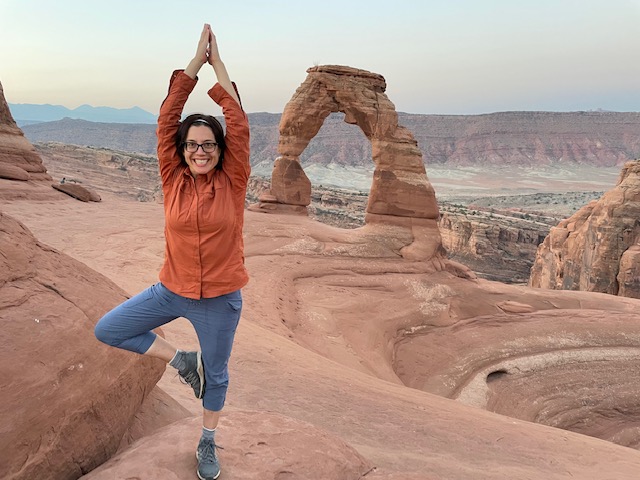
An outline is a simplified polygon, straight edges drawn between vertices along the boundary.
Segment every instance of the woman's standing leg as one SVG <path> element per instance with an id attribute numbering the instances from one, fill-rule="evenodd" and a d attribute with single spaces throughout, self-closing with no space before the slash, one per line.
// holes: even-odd
<path id="1" fill-rule="evenodd" d="M 229 381 L 228 366 L 237 327 L 241 315 L 242 301 L 241 291 L 239 290 L 222 296 L 194 301 L 194 309 L 188 313 L 187 317 L 193 324 L 199 339 L 202 352 L 205 374 L 205 390 L 203 398 L 203 433 L 198 446 L 198 475 L 202 478 L 216 478 L 220 471 L 217 456 L 215 450 L 215 430 L 217 426 L 221 411 L 224 405 Z"/>

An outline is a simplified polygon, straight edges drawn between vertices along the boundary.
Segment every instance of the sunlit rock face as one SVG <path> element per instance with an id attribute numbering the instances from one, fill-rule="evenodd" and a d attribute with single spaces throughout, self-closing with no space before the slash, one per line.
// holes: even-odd
<path id="1" fill-rule="evenodd" d="M 640 244 L 640 159 L 625 164 L 616 187 L 603 195 L 601 199 L 590 203 L 552 229 L 538 249 L 529 282 L 532 287 L 597 292 L 636 298 L 640 298 L 640 281 L 637 276 L 640 271 L 640 256 L 637 251 Z"/>

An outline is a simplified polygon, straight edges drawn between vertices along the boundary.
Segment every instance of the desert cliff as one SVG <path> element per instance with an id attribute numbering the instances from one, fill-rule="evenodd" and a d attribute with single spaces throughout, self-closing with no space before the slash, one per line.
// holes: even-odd
<path id="1" fill-rule="evenodd" d="M 553 228 L 538 249 L 529 282 L 533 287 L 600 292 L 617 295 L 640 298 L 640 200 L 640 160 L 625 164 L 616 187 L 606 193 L 599 199 L 591 202 Z"/>

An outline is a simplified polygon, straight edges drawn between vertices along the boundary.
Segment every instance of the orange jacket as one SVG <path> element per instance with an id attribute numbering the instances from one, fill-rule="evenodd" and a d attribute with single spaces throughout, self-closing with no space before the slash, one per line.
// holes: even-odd
<path id="1" fill-rule="evenodd" d="M 249 153 L 249 143 L 250 137 L 248 119 L 241 106 L 217 83 L 207 93 L 222 108 L 226 126 L 225 140 L 226 144 L 222 169 L 215 169 L 206 175 L 192 176 L 188 167 L 178 156 L 175 139 L 184 105 L 197 82 L 178 69 L 172 73 L 168 94 L 161 107 L 157 127 L 158 155 L 164 198 L 166 247 L 164 264 L 159 275 L 160 281 L 171 291 L 182 296 L 195 299 L 216 297 L 239 289 L 248 283 L 248 274 L 244 265 L 244 254 L 242 233 L 247 182 L 250 174 Z"/>

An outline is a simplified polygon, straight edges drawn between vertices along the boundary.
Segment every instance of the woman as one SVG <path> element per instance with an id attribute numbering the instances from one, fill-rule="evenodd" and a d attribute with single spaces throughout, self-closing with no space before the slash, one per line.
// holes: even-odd
<path id="1" fill-rule="evenodd" d="M 168 95 L 162 104 L 158 121 L 158 156 L 164 196 L 166 249 L 164 264 L 159 276 L 160 282 L 128 300 L 104 316 L 96 325 L 95 334 L 99 340 L 113 346 L 162 359 L 178 370 L 179 374 L 194 390 L 196 397 L 203 399 L 203 431 L 197 450 L 199 479 L 217 479 L 220 473 L 215 443 L 215 433 L 228 385 L 228 362 L 242 306 L 241 289 L 249 280 L 244 261 L 242 232 L 246 188 L 249 175 L 249 125 L 236 90 L 219 55 L 216 39 L 209 25 L 205 23 L 195 56 L 184 70 L 175 70 L 171 77 Z M 180 121 L 183 108 L 197 81 L 197 74 L 206 62 L 212 66 L 218 82 L 207 93 L 222 108 L 226 125 L 226 135 L 217 119 L 211 116 L 200 114 L 191 115 Z M 186 317 L 193 324 L 200 343 L 201 352 L 187 352 L 180 350 L 150 331 L 179 317 Z"/>

